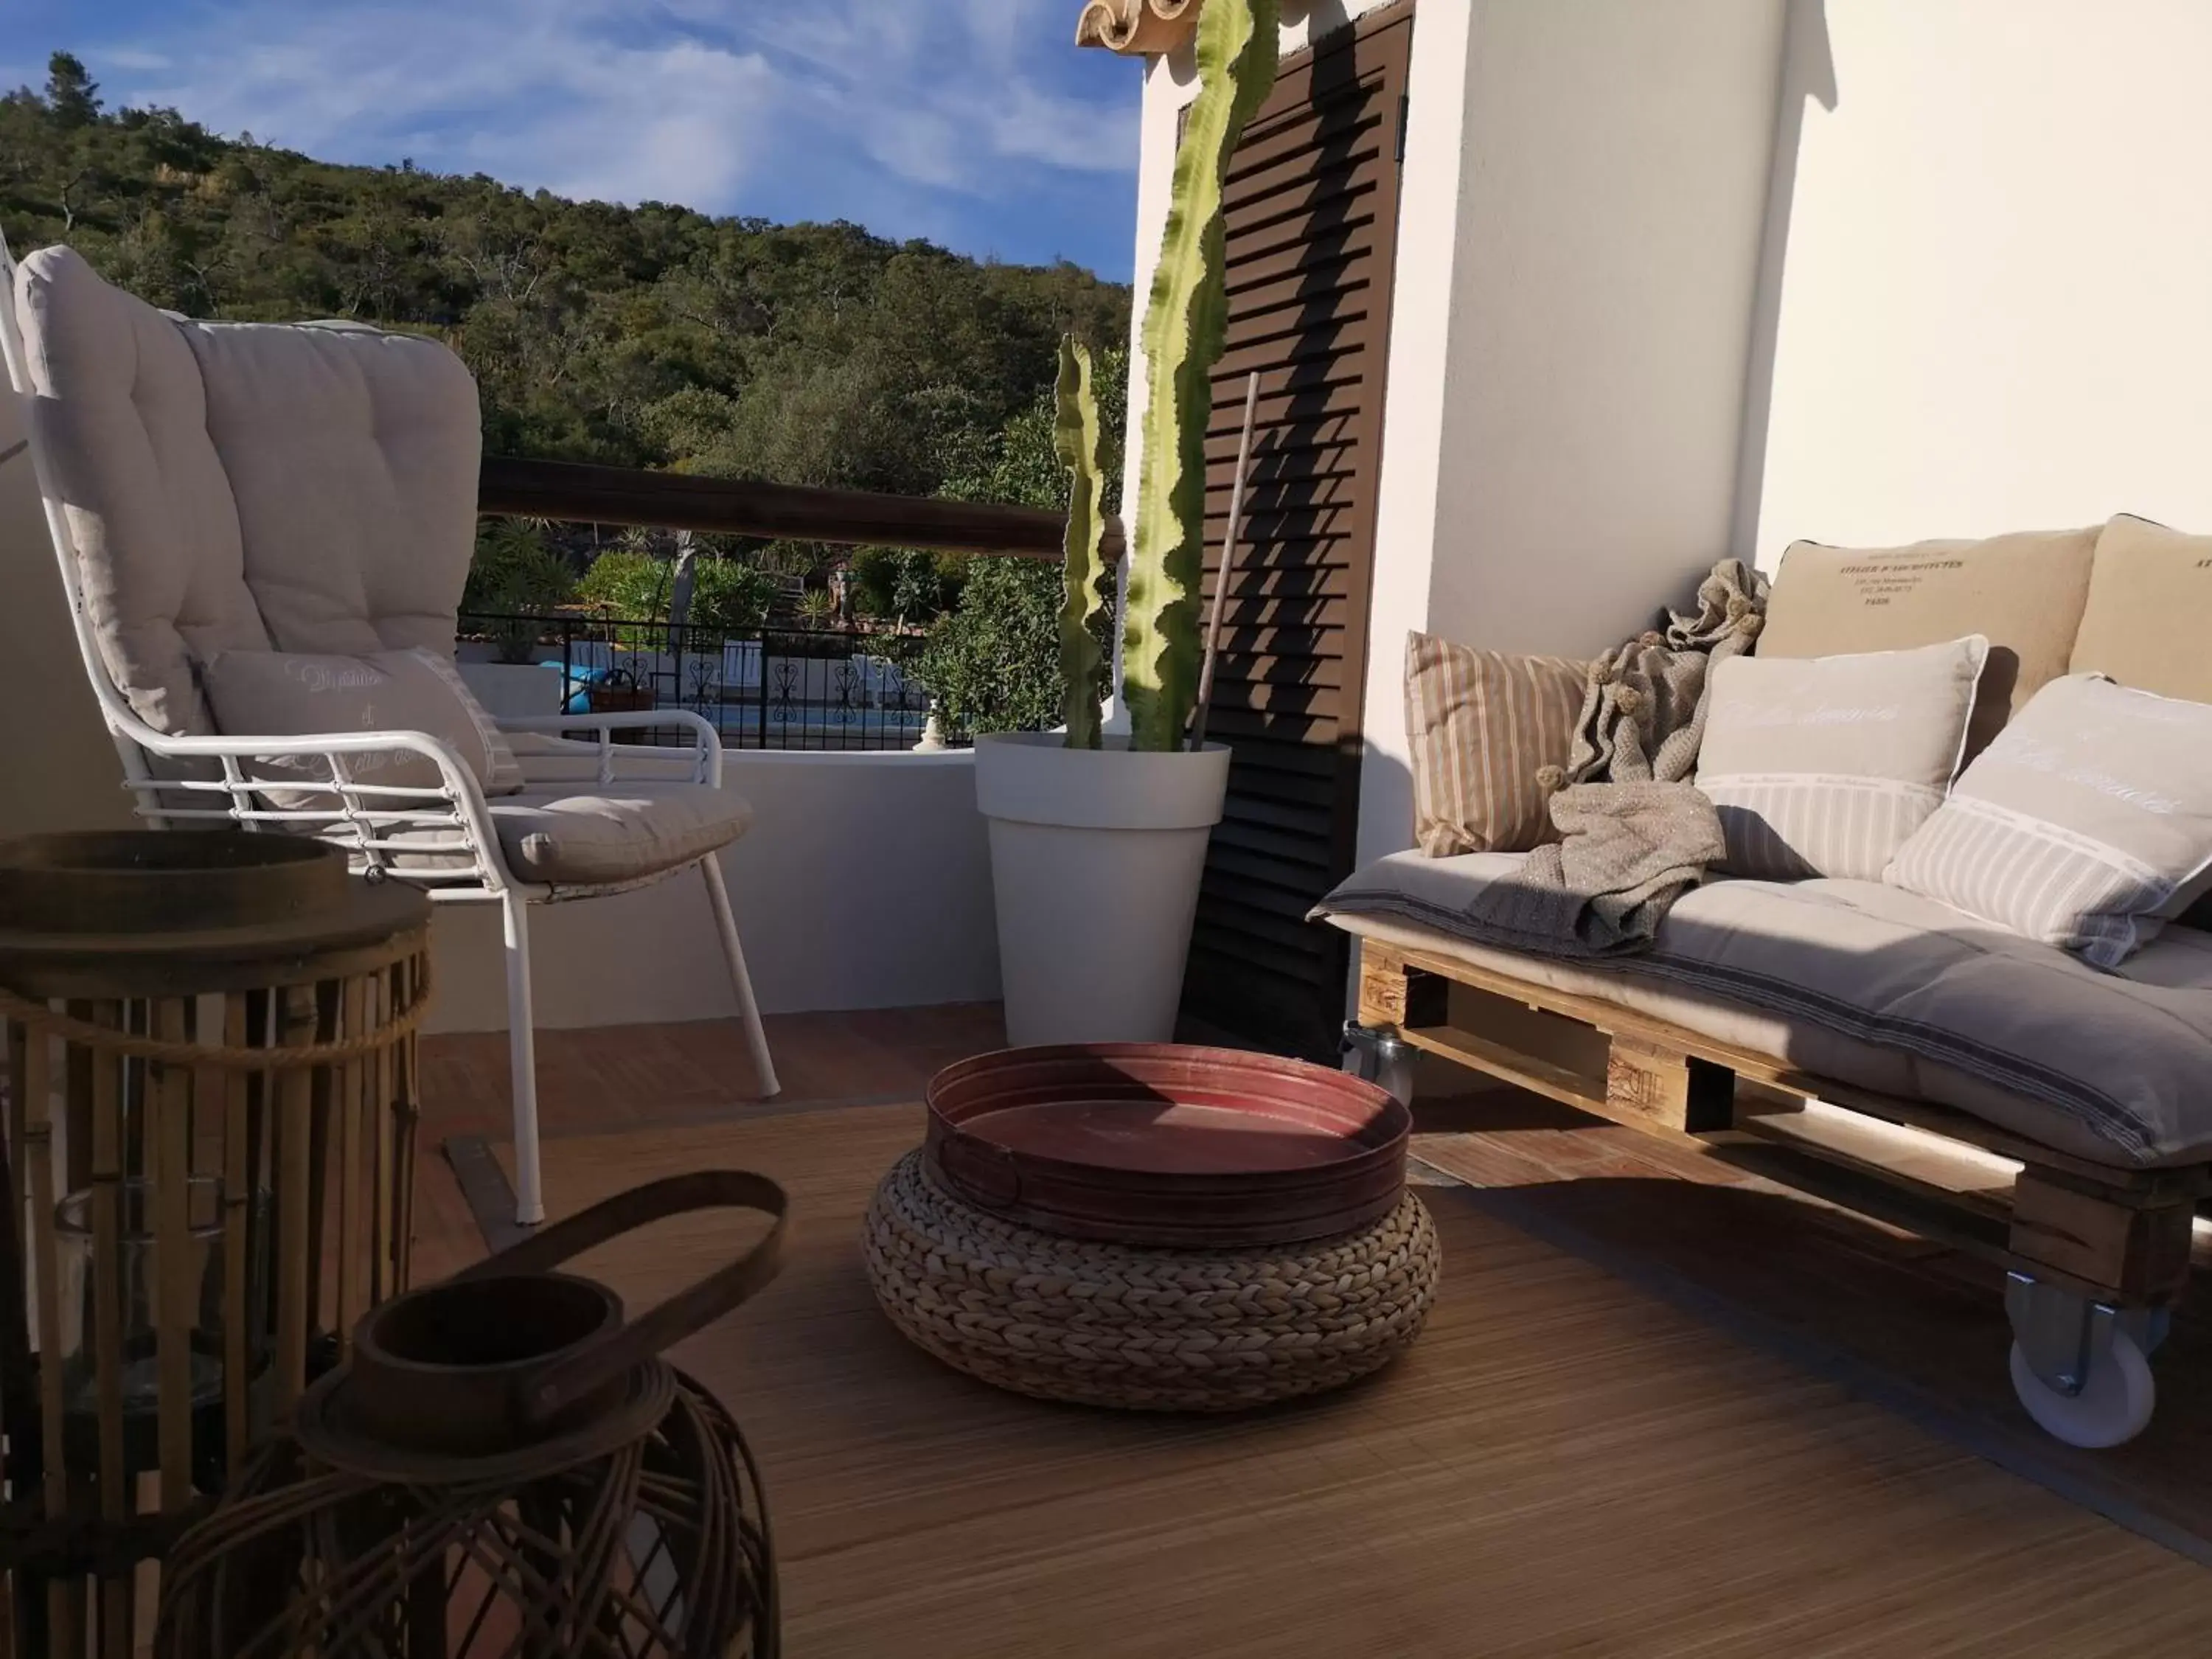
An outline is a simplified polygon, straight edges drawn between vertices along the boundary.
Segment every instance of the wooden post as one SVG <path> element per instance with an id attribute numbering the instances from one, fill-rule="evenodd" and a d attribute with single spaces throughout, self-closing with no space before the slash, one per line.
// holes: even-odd
<path id="1" fill-rule="evenodd" d="M 1359 1019 L 1363 1024 L 1405 1030 L 1447 1024 L 1449 983 L 1442 977 L 1409 966 L 1401 956 L 1371 941 L 1363 941 L 1360 954 Z"/>
<path id="2" fill-rule="evenodd" d="M 1623 1120 L 1639 1119 L 1667 1129 L 1696 1135 L 1729 1128 L 1733 1121 L 1734 1074 L 1727 1068 L 1671 1050 L 1615 1035 L 1610 1041 L 1607 1062 L 1606 1099 L 1612 1114 Z"/>
<path id="3" fill-rule="evenodd" d="M 2162 1305 L 2179 1298 L 2188 1280 L 2197 1182 L 2183 1179 L 2139 1188 L 2103 1187 L 2074 1174 L 2031 1165 L 2021 1171 L 2014 1185 L 2009 1246 L 2025 1261 L 2134 1305 Z"/>

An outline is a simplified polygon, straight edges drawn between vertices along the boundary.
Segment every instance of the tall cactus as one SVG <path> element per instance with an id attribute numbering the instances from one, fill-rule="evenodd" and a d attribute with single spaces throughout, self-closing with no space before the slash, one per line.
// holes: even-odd
<path id="1" fill-rule="evenodd" d="M 1224 173 L 1245 125 L 1271 89 L 1277 68 L 1279 0 L 1208 0 L 1200 15 L 1195 47 L 1200 87 L 1178 148 L 1160 259 L 1151 285 L 1143 331 L 1146 399 L 1123 637 L 1123 684 L 1135 750 L 1168 750 L 1180 748 L 1194 705 L 1200 665 L 1199 600 L 1202 578 L 1206 432 L 1212 406 L 1211 373 L 1224 350 L 1226 332 Z"/>
<path id="2" fill-rule="evenodd" d="M 1100 702 L 1105 688 L 1106 665 L 1091 621 L 1103 605 L 1099 590 L 1103 570 L 1103 479 L 1099 459 L 1100 424 L 1088 348 L 1071 337 L 1061 340 L 1055 395 L 1054 445 L 1060 459 L 1070 472 L 1071 486 L 1064 553 L 1064 599 L 1057 618 L 1063 684 L 1063 715 L 1068 748 L 1101 747 Z"/>

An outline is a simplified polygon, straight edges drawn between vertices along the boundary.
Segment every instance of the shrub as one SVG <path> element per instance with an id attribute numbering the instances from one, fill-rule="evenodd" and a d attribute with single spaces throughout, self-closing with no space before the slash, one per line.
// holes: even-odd
<path id="1" fill-rule="evenodd" d="M 461 602 L 464 611 L 495 616 L 534 618 L 549 613 L 568 601 L 575 583 L 565 558 L 548 544 L 538 527 L 524 520 L 505 519 L 481 527 Z M 534 620 L 516 620 L 487 624 L 501 661 L 524 664 L 531 660 L 540 637 L 540 625 Z"/>
<path id="2" fill-rule="evenodd" d="M 963 738 L 982 732 L 1049 729 L 1060 721 L 1062 690 L 1059 669 L 1058 614 L 1064 592 L 1058 562 L 1020 557 L 974 558 L 957 607 L 934 625 L 921 653 L 918 675 L 936 699 L 939 714 L 949 733 Z M 1097 619 L 1102 646 L 1110 642 L 1111 605 Z"/>
<path id="3" fill-rule="evenodd" d="M 773 576 L 733 558 L 701 557 L 695 564 L 689 621 L 692 626 L 733 634 L 744 634 L 757 629 L 766 622 L 779 590 Z"/>
<path id="4" fill-rule="evenodd" d="M 605 615 L 625 620 L 657 621 L 665 615 L 672 575 L 672 565 L 644 551 L 617 550 L 599 554 L 575 589 L 575 597 Z"/>
<path id="5" fill-rule="evenodd" d="M 884 547 L 864 547 L 852 557 L 855 608 L 863 616 L 912 623 L 928 623 L 956 605 L 969 561 L 967 556 Z"/>

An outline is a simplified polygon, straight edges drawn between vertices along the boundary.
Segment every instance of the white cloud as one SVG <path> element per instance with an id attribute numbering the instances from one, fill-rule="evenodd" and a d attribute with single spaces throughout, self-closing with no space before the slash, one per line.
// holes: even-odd
<path id="1" fill-rule="evenodd" d="M 680 37 L 642 46 L 611 34 L 619 6 L 575 0 L 473 0 L 473 3 L 394 3 L 314 9 L 260 4 L 231 15 L 232 27 L 171 55 L 168 72 L 143 86 L 143 98 L 173 105 L 221 131 L 251 131 L 262 140 L 329 157 L 386 162 L 416 155 L 428 166 L 489 173 L 511 182 L 586 198 L 631 201 L 652 198 L 714 206 L 726 201 L 758 161 L 759 117 L 773 103 L 775 77 L 763 59 Z"/>
<path id="2" fill-rule="evenodd" d="M 1096 202 L 1124 200 L 1106 179 L 1134 176 L 1139 80 L 1133 65 L 1075 52 L 1071 0 L 203 0 L 82 47 L 114 101 L 168 104 L 210 126 L 331 159 L 485 173 L 513 184 L 602 200 L 668 200 L 712 212 L 857 220 L 880 232 L 1004 247 L 1044 218 L 1065 226 Z M 1063 230 L 1036 230 L 1042 258 L 1065 246 Z"/>

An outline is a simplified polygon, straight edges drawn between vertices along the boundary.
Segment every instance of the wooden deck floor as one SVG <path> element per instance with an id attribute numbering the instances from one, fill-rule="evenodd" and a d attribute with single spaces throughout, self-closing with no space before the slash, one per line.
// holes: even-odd
<path id="1" fill-rule="evenodd" d="M 1304 1655 L 2200 1655 L 2212 1638 L 2212 1572 L 1707 1322 L 1510 1219 L 1482 1193 L 1444 1186 L 1429 1194 L 1447 1243 L 1446 1290 L 1431 1327 L 1405 1364 L 1337 1400 L 1226 1423 L 1148 1419 L 1042 1407 L 974 1385 L 904 1346 L 874 1310 L 859 1273 L 854 1225 L 876 1176 L 920 1131 L 912 1106 L 838 1103 L 912 1098 L 936 1064 L 996 1040 L 993 1010 L 962 1009 L 787 1023 L 772 1034 L 787 1079 L 813 1079 L 771 1108 L 742 1104 L 742 1045 L 718 1025 L 554 1035 L 545 1049 L 548 1196 L 556 1214 L 653 1176 L 723 1161 L 769 1170 L 793 1190 L 803 1241 L 783 1279 L 755 1305 L 689 1345 L 679 1358 L 730 1401 L 765 1462 L 781 1550 L 792 1656 Z M 1487 1185 L 1573 1190 L 1563 1179 L 1693 1179 L 1553 1114 L 1480 1129 L 1447 1109 L 1425 1112 L 1424 1158 Z M 431 1132 L 504 1133 L 503 1066 L 497 1042 L 440 1038 L 425 1048 Z M 708 1224 L 612 1248 L 585 1263 L 642 1306 L 729 1245 Z M 467 1259 L 481 1247 L 448 1173 L 424 1164 L 425 1261 Z M 1917 1261 L 1910 1243 L 1882 1243 L 1871 1260 Z"/>

